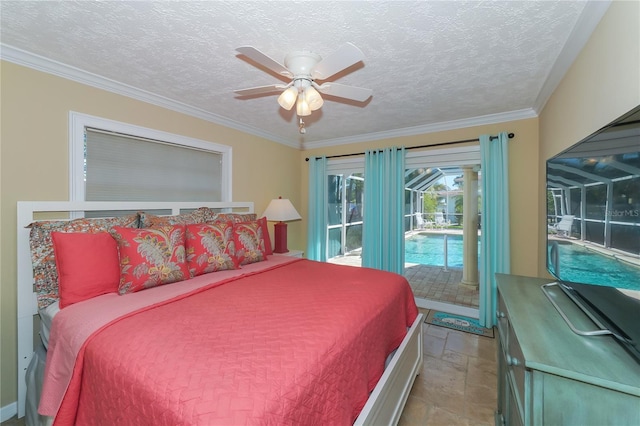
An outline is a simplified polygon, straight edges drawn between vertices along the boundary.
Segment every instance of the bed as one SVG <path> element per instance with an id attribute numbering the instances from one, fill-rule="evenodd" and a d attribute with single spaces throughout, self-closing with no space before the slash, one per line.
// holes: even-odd
<path id="1" fill-rule="evenodd" d="M 43 417 L 38 420 L 60 424 L 86 423 L 151 424 L 396 424 L 422 364 L 422 316 L 418 312 L 406 279 L 383 271 L 322 263 L 271 253 L 260 259 L 232 267 L 194 275 L 193 270 L 171 283 L 119 294 L 115 291 L 68 304 L 60 309 L 53 295 L 34 292 L 29 224 L 48 215 L 77 217 L 93 211 L 127 212 L 155 212 L 149 217 L 183 217 L 204 208 L 227 217 L 253 215 L 253 203 L 206 203 L 18 202 L 18 293 L 19 417 L 25 415 L 26 408 L 39 405 Z M 130 231 L 141 235 L 145 232 L 118 228 L 120 238 Z M 36 377 L 46 376 L 42 384 Z M 27 377 L 35 378 L 26 386 Z"/>

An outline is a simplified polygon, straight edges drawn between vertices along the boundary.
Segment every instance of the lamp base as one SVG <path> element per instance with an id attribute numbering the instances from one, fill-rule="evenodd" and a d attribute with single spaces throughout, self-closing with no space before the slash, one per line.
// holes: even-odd
<path id="1" fill-rule="evenodd" d="M 275 246 L 273 252 L 276 253 L 286 253 L 289 251 L 287 247 L 287 224 L 281 221 L 274 225 L 274 240 Z"/>

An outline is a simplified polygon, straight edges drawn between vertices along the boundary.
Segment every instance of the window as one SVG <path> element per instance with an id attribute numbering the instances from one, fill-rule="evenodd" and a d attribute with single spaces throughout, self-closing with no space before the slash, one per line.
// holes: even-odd
<path id="1" fill-rule="evenodd" d="M 77 113 L 70 112 L 70 192 L 72 201 L 231 201 L 231 147 L 214 143 Z"/>

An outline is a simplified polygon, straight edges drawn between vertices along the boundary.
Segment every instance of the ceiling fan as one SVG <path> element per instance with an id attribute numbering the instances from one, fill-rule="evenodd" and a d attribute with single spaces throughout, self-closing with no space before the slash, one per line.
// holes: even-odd
<path id="1" fill-rule="evenodd" d="M 291 79 L 288 84 L 275 84 L 244 89 L 235 91 L 237 95 L 248 96 L 282 92 L 278 98 L 278 102 L 283 109 L 290 110 L 296 103 L 296 112 L 299 117 L 309 116 L 311 112 L 321 108 L 324 102 L 320 93 L 360 102 L 366 101 L 372 95 L 372 90 L 328 81 L 318 85 L 317 80 L 326 80 L 343 70 L 363 60 L 364 56 L 361 50 L 351 43 L 346 43 L 324 59 L 319 55 L 308 50 L 294 51 L 285 56 L 284 66 L 252 46 L 243 46 L 235 49 L 240 53 L 259 64 L 278 74 Z"/>

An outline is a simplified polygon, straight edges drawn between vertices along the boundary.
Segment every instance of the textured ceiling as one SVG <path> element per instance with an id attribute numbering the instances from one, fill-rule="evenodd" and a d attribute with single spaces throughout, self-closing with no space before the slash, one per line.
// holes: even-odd
<path id="1" fill-rule="evenodd" d="M 509 117 L 535 116 L 586 40 L 608 4 L 579 1 L 471 1 L 265 2 L 245 1 L 169 2 L 1 1 L 1 35 L 3 59 L 46 69 L 54 68 L 58 74 L 94 84 L 294 146 L 315 147 L 375 137 L 401 135 L 494 121 Z M 373 96 L 363 104 L 328 97 L 323 107 L 305 119 L 307 134 L 300 135 L 294 111 L 281 110 L 274 95 L 239 99 L 233 90 L 278 83 L 283 80 L 237 56 L 236 47 L 251 45 L 283 64 L 286 53 L 304 48 L 325 56 L 347 41 L 361 48 L 366 59 L 335 78 L 336 82 L 373 89 Z"/>

